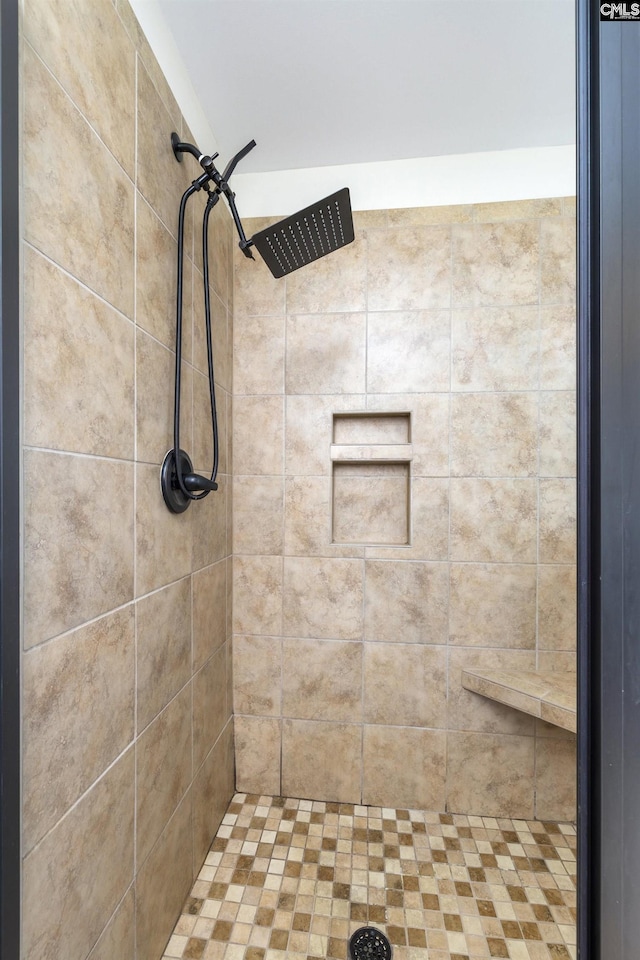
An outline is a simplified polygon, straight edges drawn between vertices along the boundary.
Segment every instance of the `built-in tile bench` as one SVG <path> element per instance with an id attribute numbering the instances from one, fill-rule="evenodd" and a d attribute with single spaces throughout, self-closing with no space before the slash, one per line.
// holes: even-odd
<path id="1" fill-rule="evenodd" d="M 531 672 L 519 671 L 471 669 L 462 671 L 462 685 L 466 689 L 514 708 L 572 732 L 576 732 L 576 674 L 539 671 Z"/>

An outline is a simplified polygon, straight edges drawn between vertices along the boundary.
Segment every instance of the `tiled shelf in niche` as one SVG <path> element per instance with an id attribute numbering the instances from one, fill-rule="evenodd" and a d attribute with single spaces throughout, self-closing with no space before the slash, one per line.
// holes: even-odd
<path id="1" fill-rule="evenodd" d="M 333 440 L 331 454 L 333 475 L 332 494 L 332 539 L 334 543 L 350 543 L 397 546 L 408 545 L 410 540 L 410 466 L 412 455 L 410 413 L 385 413 L 335 414 L 333 420 Z"/>

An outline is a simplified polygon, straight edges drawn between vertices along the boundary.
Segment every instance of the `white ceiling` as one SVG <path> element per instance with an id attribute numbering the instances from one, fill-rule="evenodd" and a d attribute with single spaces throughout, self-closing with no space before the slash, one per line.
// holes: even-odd
<path id="1" fill-rule="evenodd" d="M 178 50 L 217 142 L 223 162 L 253 137 L 259 146 L 237 168 L 242 173 L 563 145 L 575 142 L 574 69 L 574 0 L 154 0 Z"/>

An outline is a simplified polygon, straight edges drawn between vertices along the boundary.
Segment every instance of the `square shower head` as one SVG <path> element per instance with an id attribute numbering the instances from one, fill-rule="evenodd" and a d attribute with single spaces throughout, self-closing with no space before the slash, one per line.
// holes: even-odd
<path id="1" fill-rule="evenodd" d="M 275 278 L 280 278 L 354 241 L 354 230 L 349 191 L 346 187 L 254 235 L 252 241 Z"/>

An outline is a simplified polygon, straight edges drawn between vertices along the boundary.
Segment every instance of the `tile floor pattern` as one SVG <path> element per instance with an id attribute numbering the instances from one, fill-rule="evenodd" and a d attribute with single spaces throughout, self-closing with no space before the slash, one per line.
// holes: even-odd
<path id="1" fill-rule="evenodd" d="M 237 794 L 233 799 L 164 953 L 164 960 L 280 960 L 347 960 L 349 936 L 360 926 L 373 925 L 384 931 L 392 943 L 394 960 L 475 960 L 479 958 L 508 958 L 518 960 L 575 960 L 576 840 L 574 825 L 545 821 L 524 821 Z"/>

